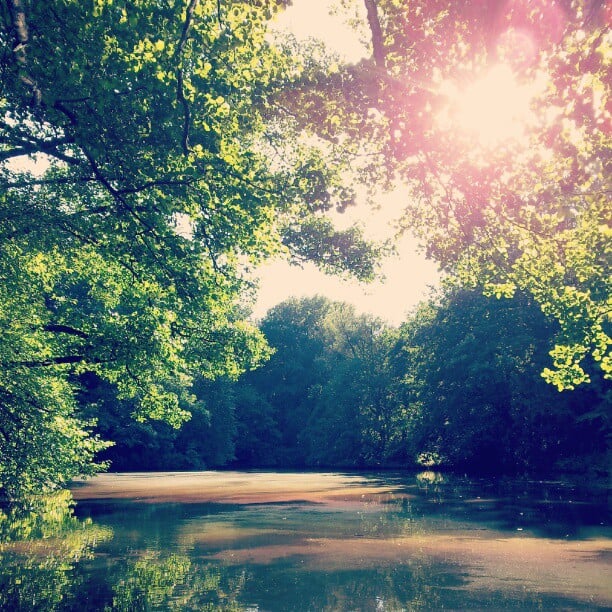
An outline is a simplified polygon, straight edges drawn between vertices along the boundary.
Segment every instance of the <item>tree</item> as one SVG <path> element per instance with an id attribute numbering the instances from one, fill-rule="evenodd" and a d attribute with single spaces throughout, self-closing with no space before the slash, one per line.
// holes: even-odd
<path id="1" fill-rule="evenodd" d="M 119 399 L 116 387 L 94 375 L 83 375 L 80 382 L 83 389 L 78 398 L 81 414 L 88 419 L 96 419 L 94 431 L 101 439 L 112 440 L 113 445 L 98 455 L 114 471 L 181 470 L 197 470 L 222 466 L 234 458 L 235 428 L 235 406 L 233 381 L 221 377 L 211 380 L 196 376 L 191 391 L 195 399 L 189 403 L 190 418 L 179 430 L 162 420 L 135 420 L 132 415 L 137 407 L 134 399 Z"/>
<path id="2" fill-rule="evenodd" d="M 327 381 L 322 382 L 316 401 L 316 408 L 308 422 L 305 435 L 310 441 L 310 461 L 315 464 L 351 465 L 364 466 L 387 465 L 403 452 L 405 421 L 403 405 L 398 394 L 399 386 L 392 364 L 393 350 L 397 341 L 395 330 L 390 329 L 380 320 L 369 315 L 358 315 L 351 305 L 335 303 L 323 322 L 326 340 L 326 357 L 329 363 Z"/>
<path id="3" fill-rule="evenodd" d="M 274 352 L 269 361 L 259 369 L 246 375 L 243 381 L 254 390 L 242 399 L 257 397 L 262 413 L 273 420 L 274 425 L 265 432 L 267 440 L 263 440 L 265 445 L 269 445 L 271 435 L 277 434 L 279 438 L 272 447 L 265 464 L 303 466 L 306 460 L 306 454 L 302 439 L 303 433 L 313 408 L 312 389 L 328 379 L 328 365 L 325 355 L 327 349 L 323 323 L 333 303 L 325 297 L 316 296 L 311 298 L 289 299 L 272 308 L 260 323 L 260 328 Z M 253 427 L 251 421 L 242 426 L 248 428 Z"/>
<path id="4" fill-rule="evenodd" d="M 610 82 L 609 8 L 598 0 L 582 0 L 501 3 L 495 0 L 444 2 L 435 0 L 404 3 L 393 0 L 364 0 L 372 56 L 356 65 L 323 72 L 317 66 L 303 76 L 289 100 L 287 92 L 281 92 L 283 104 L 309 111 L 299 119 L 322 137 L 351 148 L 360 161 L 355 167 L 375 185 L 400 181 L 406 192 L 404 226 L 418 235 L 427 253 L 459 284 L 482 287 L 490 295 L 509 296 L 518 290 L 530 293 L 545 313 L 559 321 L 558 341 L 551 349 L 552 363 L 542 369 L 545 378 L 560 389 L 570 389 L 590 380 L 583 365 L 594 358 L 607 378 L 610 374 L 610 288 L 609 159 L 611 116 L 608 102 Z M 524 114 L 517 124 L 514 103 L 500 96 L 514 96 L 523 91 Z"/>
<path id="5" fill-rule="evenodd" d="M 395 333 L 376 318 L 366 315 L 358 315 L 350 305 L 315 297 L 287 300 L 270 310 L 260 325 L 274 352 L 269 361 L 237 382 L 237 427 L 239 435 L 235 454 L 242 465 L 319 466 L 377 466 L 404 459 L 405 419 L 399 393 L 401 378 L 391 364 L 397 339 Z"/>
<path id="6" fill-rule="evenodd" d="M 249 384 L 245 379 L 237 380 L 235 394 L 236 401 L 235 414 L 236 420 L 235 455 L 236 465 L 243 467 L 270 467 L 288 464 L 281 462 L 281 457 L 286 449 L 282 445 L 282 436 L 277 420 L 278 416 L 277 411 L 264 392 L 259 390 L 257 384 Z M 273 387 L 269 383 L 268 388 Z"/>
<path id="7" fill-rule="evenodd" d="M 81 419 L 74 401 L 80 375 L 88 372 L 116 386 L 120 399 L 132 400 L 135 417 L 164 419 L 176 427 L 188 418 L 192 396 L 188 390 L 195 372 L 204 377 L 232 376 L 259 363 L 268 354 L 261 332 L 245 321 L 238 299 L 249 290 L 248 268 L 273 253 L 289 251 L 295 259 L 311 258 L 333 272 L 352 267 L 362 279 L 372 276 L 376 254 L 356 229 L 335 233 L 321 217 L 330 206 L 346 206 L 348 194 L 334 185 L 337 176 L 320 168 L 344 168 L 330 162 L 324 146 L 298 139 L 299 129 L 279 128 L 272 106 L 273 96 L 299 78 L 301 66 L 266 38 L 266 22 L 285 2 L 201 1 L 128 3 L 99 0 L 92 2 L 7 0 L 0 9 L 0 321 L 3 332 L 0 342 L 0 484 L 10 496 L 24 489 L 50 489 L 78 473 L 96 470 L 91 457 L 105 445 L 90 435 L 91 424 Z M 316 250 L 304 235 L 319 239 Z"/>
<path id="8" fill-rule="evenodd" d="M 485 297 L 478 291 L 448 291 L 435 307 L 419 313 L 402 327 L 408 374 L 405 380 L 415 414 L 409 431 L 422 462 L 476 470 L 546 470 L 554 466 L 583 467 L 581 458 L 592 456 L 605 457 L 609 424 L 604 415 L 609 412 L 609 401 L 602 392 L 606 385 L 595 369 L 590 371 L 594 381 L 589 387 L 559 394 L 539 376 L 555 334 L 555 323 L 546 319 L 531 296 L 518 293 L 511 299 L 501 301 Z"/>

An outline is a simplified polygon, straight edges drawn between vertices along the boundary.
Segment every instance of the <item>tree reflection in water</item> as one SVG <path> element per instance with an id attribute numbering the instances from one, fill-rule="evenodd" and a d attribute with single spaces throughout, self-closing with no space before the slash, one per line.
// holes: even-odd
<path id="1" fill-rule="evenodd" d="M 96 570 L 93 582 L 91 571 L 83 571 L 82 561 L 94 561 L 96 547 L 113 539 L 113 531 L 110 527 L 95 525 L 91 518 L 80 520 L 73 515 L 74 503 L 69 491 L 61 491 L 52 495 L 35 497 L 8 504 L 0 512 L 0 610 L 14 611 L 79 610 L 118 610 L 122 611 L 155 610 L 239 610 L 236 598 L 245 581 L 245 572 L 239 571 L 237 576 L 225 576 L 220 568 L 205 564 L 193 564 L 187 555 L 169 554 L 148 550 L 135 551 L 120 562 L 111 562 L 102 570 L 106 580 L 100 581 L 100 572 Z"/>
<path id="2" fill-rule="evenodd" d="M 303 491 L 293 493 L 295 501 L 243 500 L 238 503 L 170 500 L 139 502 L 125 495 L 103 500 L 93 495 L 79 503 L 76 514 L 67 491 L 5 507 L 0 513 L 0 610 L 125 611 L 155 610 L 298 611 L 477 609 L 596 609 L 610 601 L 610 590 L 598 573 L 606 568 L 604 556 L 611 550 L 605 519 L 605 498 L 573 488 L 569 499 L 563 487 L 539 484 L 532 491 L 524 483 L 488 485 L 426 473 L 417 477 L 385 475 L 378 477 L 335 475 L 328 495 L 304 502 Z M 230 475 L 192 474 L 194 492 L 222 483 L 223 495 L 233 495 L 256 483 L 269 494 L 274 485 L 286 493 L 289 482 L 302 482 L 303 475 L 235 475 L 241 486 L 229 487 Z M 172 490 L 179 475 L 125 475 L 115 481 L 109 474 L 106 484 L 123 480 L 128 491 L 141 481 L 153 491 L 155 481 Z M 313 490 L 319 491 L 330 475 L 310 475 Z M 369 482 L 369 494 L 355 485 Z M 554 523 L 549 522 L 550 506 L 554 507 Z M 345 485 L 341 496 L 335 484 Z M 517 517 L 524 530 L 517 531 Z"/>
<path id="3" fill-rule="evenodd" d="M 75 574 L 75 568 L 82 559 L 92 558 L 97 545 L 112 538 L 112 530 L 107 527 L 96 526 L 90 519 L 78 520 L 73 513 L 74 503 L 69 491 L 61 491 L 52 495 L 27 498 L 18 502 L 13 502 L 0 510 L 0 610 L 53 610 L 72 600 L 78 600 L 81 581 Z"/>

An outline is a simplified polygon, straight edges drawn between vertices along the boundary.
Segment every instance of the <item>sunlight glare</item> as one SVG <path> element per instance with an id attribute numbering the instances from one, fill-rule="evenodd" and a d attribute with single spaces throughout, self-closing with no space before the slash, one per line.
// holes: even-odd
<path id="1" fill-rule="evenodd" d="M 528 137 L 527 129 L 533 122 L 534 118 L 530 103 L 536 92 L 535 82 L 528 84 L 519 84 L 510 66 L 506 64 L 500 64 L 490 69 L 486 74 L 466 88 L 460 89 L 454 84 L 445 83 L 445 88 L 451 103 L 442 118 L 442 127 L 461 131 L 476 138 L 479 144 L 486 148 L 493 148 L 510 141 L 521 144 Z"/>

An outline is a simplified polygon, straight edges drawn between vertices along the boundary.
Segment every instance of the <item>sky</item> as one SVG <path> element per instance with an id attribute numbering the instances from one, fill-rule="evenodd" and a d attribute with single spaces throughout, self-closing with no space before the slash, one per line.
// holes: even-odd
<path id="1" fill-rule="evenodd" d="M 290 297 L 322 295 L 334 300 L 352 303 L 358 312 L 372 314 L 395 326 L 405 320 L 407 314 L 421 301 L 427 298 L 430 288 L 438 283 L 437 267 L 418 252 L 416 241 L 406 234 L 397 244 L 398 255 L 387 259 L 383 262 L 382 271 L 385 280 L 367 284 L 350 281 L 324 274 L 311 264 L 303 268 L 292 266 L 280 260 L 268 263 L 259 269 L 260 289 L 253 313 L 255 318 L 262 318 L 268 309 Z M 333 50 L 353 61 L 367 53 L 357 34 L 347 27 L 341 15 L 330 16 L 329 9 L 334 0 L 294 0 L 294 4 L 277 19 L 276 27 L 290 29 L 298 39 L 312 37 L 321 39 Z M 382 239 L 394 236 L 395 232 L 393 225 L 401 213 L 402 192 L 381 196 L 379 209 L 373 210 L 364 205 L 353 208 L 337 218 L 340 226 L 356 222 L 362 225 L 367 236 L 374 239 Z M 355 2 L 355 8 L 362 7 L 362 2 Z"/>

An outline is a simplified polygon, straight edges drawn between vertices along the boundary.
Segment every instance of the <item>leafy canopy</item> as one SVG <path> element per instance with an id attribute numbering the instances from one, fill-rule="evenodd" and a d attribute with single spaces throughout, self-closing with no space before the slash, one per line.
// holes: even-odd
<path id="1" fill-rule="evenodd" d="M 608 9 L 604 3 L 585 0 L 522 2 L 499 2 L 495 0 L 429 1 L 363 0 L 372 56 L 357 64 L 302 78 L 291 99 L 283 92 L 283 104 L 308 110 L 299 120 L 332 143 L 341 142 L 363 160 L 358 170 L 375 185 L 403 186 L 405 194 L 404 228 L 417 234 L 426 252 L 458 284 L 481 287 L 490 295 L 511 296 L 516 290 L 527 291 L 560 326 L 552 363 L 542 371 L 545 378 L 560 389 L 570 389 L 590 379 L 583 365 L 594 359 L 607 376 L 611 376 L 610 343 L 610 132 L 612 124 L 609 105 L 611 44 Z M 345 0 L 341 3 L 351 8 L 356 3 Z"/>
<path id="2" fill-rule="evenodd" d="M 299 130 L 283 126 L 283 147 L 271 104 L 272 96 L 298 78 L 304 68 L 289 53 L 274 46 L 266 34 L 268 18 L 284 3 L 200 0 L 120 2 L 97 0 L 93 2 L 8 0 L 0 10 L 0 322 L 3 332 L 0 342 L 0 484 L 7 490 L 51 486 L 81 471 L 90 471 L 93 453 L 105 445 L 88 435 L 88 424 L 78 417 L 74 394 L 84 373 L 92 373 L 117 386 L 121 397 L 134 399 L 136 418 L 161 418 L 177 426 L 189 416 L 189 387 L 194 371 L 210 379 L 220 375 L 235 376 L 268 356 L 262 333 L 245 321 L 239 297 L 249 290 L 247 268 L 273 254 L 290 252 L 295 259 L 314 259 L 330 271 L 353 269 L 362 279 L 373 275 L 376 253 L 356 229 L 337 234 L 321 217 L 331 206 L 345 206 L 349 193 L 334 186 L 343 166 L 325 162 L 329 151 L 299 136 Z M 302 239 L 305 230 L 318 247 Z"/>

